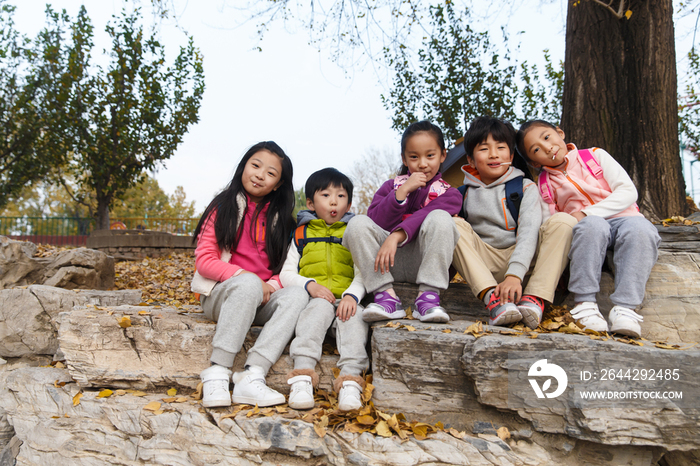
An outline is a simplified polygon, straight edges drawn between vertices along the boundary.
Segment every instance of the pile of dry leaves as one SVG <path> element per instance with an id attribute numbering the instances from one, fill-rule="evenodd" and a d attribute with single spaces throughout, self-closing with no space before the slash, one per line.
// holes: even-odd
<path id="1" fill-rule="evenodd" d="M 192 254 L 183 253 L 155 258 L 146 258 L 140 261 L 123 261 L 115 263 L 115 288 L 119 290 L 126 289 L 139 289 L 143 291 L 142 299 L 144 303 L 164 305 L 180 308 L 186 305 L 195 305 L 199 303 L 190 289 L 190 281 L 194 271 L 194 258 Z"/>

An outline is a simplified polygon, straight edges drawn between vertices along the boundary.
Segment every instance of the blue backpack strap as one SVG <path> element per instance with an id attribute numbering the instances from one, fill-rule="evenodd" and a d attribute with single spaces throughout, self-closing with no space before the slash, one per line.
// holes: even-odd
<path id="1" fill-rule="evenodd" d="M 466 213 L 464 210 L 464 200 L 466 195 L 467 187 L 466 185 L 461 185 L 458 189 L 462 196 L 462 201 L 460 209 L 459 216 L 465 219 L 466 219 Z"/>
<path id="2" fill-rule="evenodd" d="M 305 246 L 309 243 L 316 242 L 325 242 L 337 244 L 342 244 L 342 238 L 333 236 L 327 237 L 319 237 L 307 238 L 307 230 L 308 224 L 304 224 L 296 228 L 294 235 L 294 243 L 297 249 L 300 256 L 303 254 L 303 250 Z"/>
<path id="3" fill-rule="evenodd" d="M 506 182 L 505 184 L 506 204 L 508 209 L 516 224 L 516 232 L 519 219 L 519 210 L 523 195 L 523 176 L 518 176 Z"/>

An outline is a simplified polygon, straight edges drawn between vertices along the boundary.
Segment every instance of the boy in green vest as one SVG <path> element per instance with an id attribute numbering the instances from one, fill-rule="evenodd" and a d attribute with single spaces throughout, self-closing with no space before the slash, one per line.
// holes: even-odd
<path id="1" fill-rule="evenodd" d="M 299 211 L 297 218 L 297 229 L 280 276 L 283 287 L 300 286 L 305 288 L 311 298 L 298 320 L 295 337 L 290 346 L 290 354 L 294 362 L 294 370 L 287 376 L 290 385 L 289 406 L 294 409 L 308 409 L 314 406 L 313 388 L 317 386 L 319 378 L 314 369 L 321 357 L 323 341 L 328 330 L 332 326 L 340 357 L 337 363 L 341 373 L 334 382 L 334 388 L 338 396 L 338 408 L 343 411 L 358 409 L 362 406 L 361 396 L 365 383 L 361 375 L 370 365 L 365 347 L 368 334 L 368 324 L 363 321 L 360 302 L 366 292 L 358 270 L 354 265 L 350 251 L 342 245 L 342 238 L 348 222 L 354 214 L 350 213 L 353 185 L 349 178 L 334 168 L 326 168 L 313 173 L 307 180 L 305 190 L 307 210 Z"/>

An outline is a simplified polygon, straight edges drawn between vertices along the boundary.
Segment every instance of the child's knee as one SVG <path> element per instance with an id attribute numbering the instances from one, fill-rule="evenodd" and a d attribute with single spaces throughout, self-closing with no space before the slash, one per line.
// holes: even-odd
<path id="1" fill-rule="evenodd" d="M 610 234 L 610 227 L 604 218 L 596 216 L 587 216 L 578 222 L 573 228 L 573 234 L 576 236 L 584 235 L 592 238 L 596 237 L 605 238 L 609 238 Z"/>
<path id="2" fill-rule="evenodd" d="M 569 214 L 561 212 L 557 212 L 550 217 L 545 223 L 549 228 L 556 228 L 560 226 L 564 226 L 568 227 L 572 229 L 579 223 L 576 218 Z"/>
<path id="3" fill-rule="evenodd" d="M 371 228 L 374 223 L 368 216 L 364 215 L 355 215 L 347 224 L 343 237 L 345 239 L 357 236 L 358 234 L 362 234 L 371 231 Z"/>

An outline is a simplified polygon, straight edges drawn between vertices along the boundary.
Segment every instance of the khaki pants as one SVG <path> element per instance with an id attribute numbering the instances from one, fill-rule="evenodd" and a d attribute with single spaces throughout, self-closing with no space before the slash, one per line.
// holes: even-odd
<path id="1" fill-rule="evenodd" d="M 568 262 L 568 255 L 571 244 L 572 230 L 577 223 L 576 218 L 564 213 L 556 213 L 541 226 L 539 232 L 538 251 L 535 258 L 534 269 L 531 265 L 531 273 L 523 294 L 534 295 L 547 301 L 552 302 L 558 281 Z M 483 291 L 494 287 L 504 280 L 509 259 L 516 245 L 506 249 L 496 249 L 485 243 L 473 230 L 470 224 L 460 217 L 455 217 L 455 223 L 460 235 L 453 257 L 453 265 L 470 286 L 476 297 Z"/>

